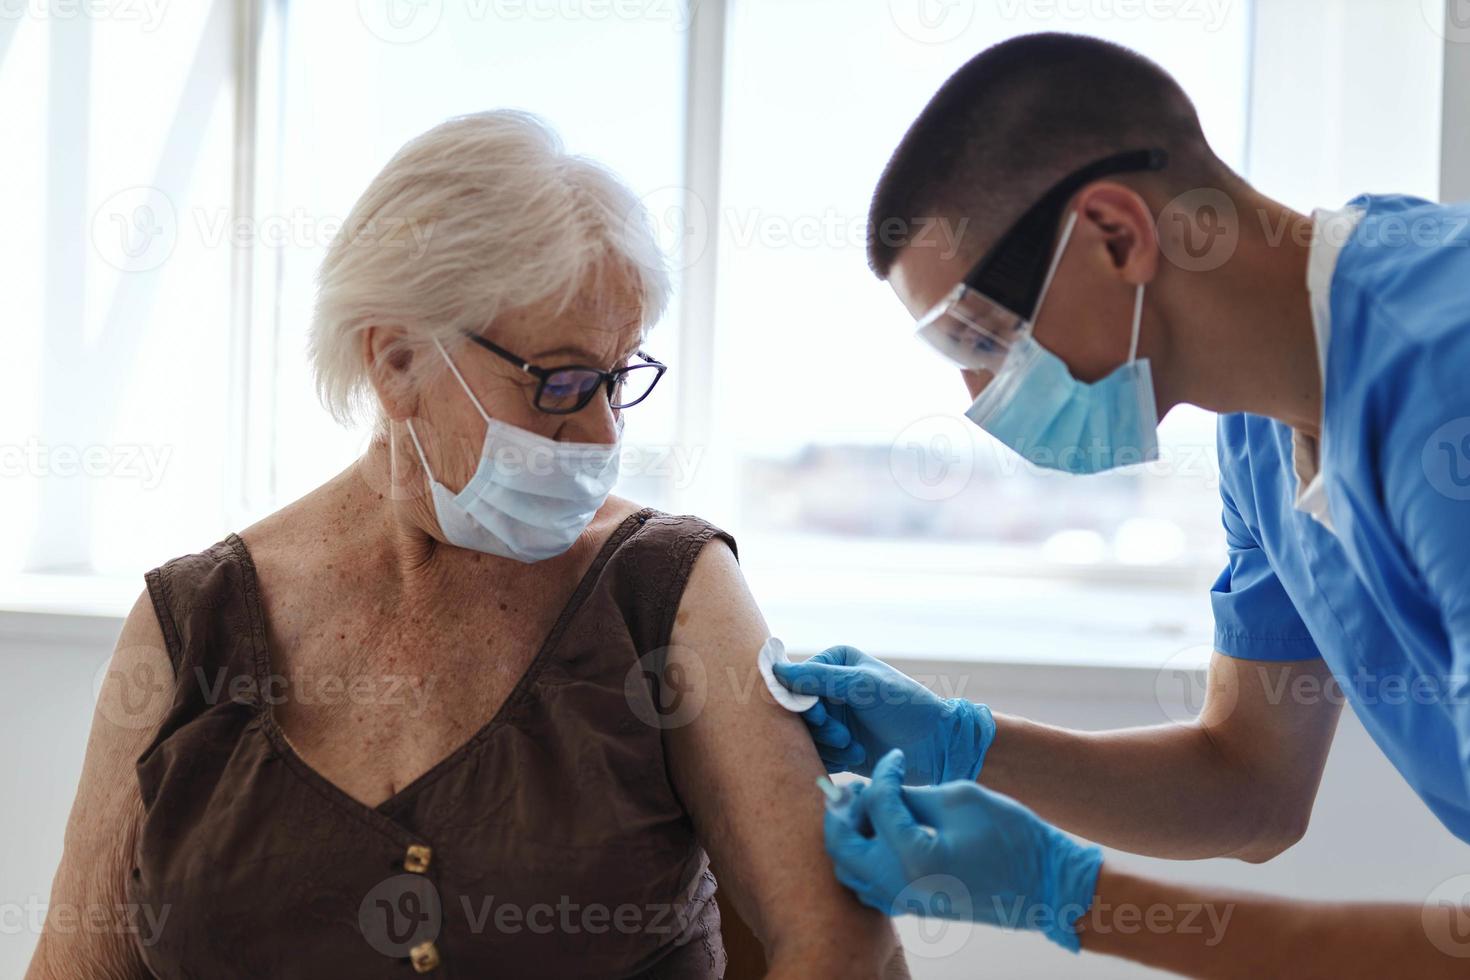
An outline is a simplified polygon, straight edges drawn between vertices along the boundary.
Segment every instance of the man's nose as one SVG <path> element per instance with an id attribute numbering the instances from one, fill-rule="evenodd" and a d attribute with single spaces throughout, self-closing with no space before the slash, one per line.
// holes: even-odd
<path id="1" fill-rule="evenodd" d="M 981 372 L 965 369 L 961 369 L 960 373 L 972 400 L 979 397 L 991 378 L 989 372 Z"/>

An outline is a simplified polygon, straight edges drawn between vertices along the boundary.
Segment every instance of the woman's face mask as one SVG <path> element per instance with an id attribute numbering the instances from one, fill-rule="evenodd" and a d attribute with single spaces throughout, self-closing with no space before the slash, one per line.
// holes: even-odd
<path id="1" fill-rule="evenodd" d="M 619 420 L 619 439 L 612 444 L 559 442 L 489 417 L 442 346 L 435 344 L 487 426 L 477 469 L 457 495 L 435 479 L 410 419 L 406 425 L 429 482 L 437 520 L 447 541 L 455 546 L 530 563 L 564 554 L 588 526 L 616 483 L 619 469 L 621 425 Z"/>

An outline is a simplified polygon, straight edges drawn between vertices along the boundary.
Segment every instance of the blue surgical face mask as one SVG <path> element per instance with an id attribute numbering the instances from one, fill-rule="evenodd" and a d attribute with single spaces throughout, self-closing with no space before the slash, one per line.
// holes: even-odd
<path id="1" fill-rule="evenodd" d="M 1139 284 L 1135 297 L 1129 360 L 1100 381 L 1088 383 L 1074 379 L 1064 361 L 1035 341 L 1034 324 L 1050 285 L 1050 274 L 1033 315 L 1032 328 L 1009 349 L 999 370 L 965 414 L 1003 444 L 1038 466 L 1078 474 L 1096 473 L 1120 466 L 1158 458 L 1156 403 L 1149 362 L 1136 358 L 1145 286 Z M 1066 225 L 1051 265 L 1054 273 L 1076 224 L 1075 211 Z"/>
<path id="2" fill-rule="evenodd" d="M 486 432 L 477 469 L 457 495 L 434 478 L 410 419 L 406 425 L 430 485 L 436 517 L 446 540 L 452 545 L 530 563 L 564 554 L 586 529 L 614 486 L 619 472 L 620 443 L 572 443 L 553 440 L 489 417 L 441 345 L 439 351 L 485 421 Z"/>

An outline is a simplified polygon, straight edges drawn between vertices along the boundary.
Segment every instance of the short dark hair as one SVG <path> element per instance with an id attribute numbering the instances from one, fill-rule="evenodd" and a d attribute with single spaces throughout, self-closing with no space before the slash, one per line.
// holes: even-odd
<path id="1" fill-rule="evenodd" d="M 966 63 L 945 82 L 908 130 L 884 170 L 873 195 L 868 222 L 868 259 L 874 273 L 886 280 L 911 231 L 938 219 L 954 222 L 963 253 L 975 257 L 1052 184 L 1076 168 L 1113 153 L 1141 149 L 1164 148 L 1170 160 L 1161 180 L 1181 190 L 1238 180 L 1215 155 L 1204 138 L 1194 106 L 1179 84 L 1160 66 L 1127 48 L 1097 39 L 1062 33 L 1028 34 L 990 47 Z"/>

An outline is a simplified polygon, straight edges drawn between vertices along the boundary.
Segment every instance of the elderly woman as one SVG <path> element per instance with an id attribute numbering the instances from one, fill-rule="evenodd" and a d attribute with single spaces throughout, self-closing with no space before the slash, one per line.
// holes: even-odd
<path id="1" fill-rule="evenodd" d="M 650 394 L 665 369 L 644 347 L 645 332 L 664 309 L 668 287 L 639 202 L 601 167 L 566 154 L 534 118 L 499 111 L 451 120 L 408 144 L 370 184 L 324 261 L 311 345 L 322 396 L 336 415 L 376 414 L 377 436 L 359 461 L 302 499 L 217 544 L 154 569 L 125 625 L 101 697 L 32 978 L 457 976 L 719 977 L 726 967 L 713 874 L 763 944 L 771 977 L 862 976 L 900 967 L 890 927 L 837 885 L 823 855 L 816 777 L 824 771 L 799 718 L 776 706 L 753 672 L 767 630 L 742 580 L 729 536 L 697 518 L 668 516 L 613 496 L 624 413 Z M 108 910 L 108 928 L 77 927 L 95 909 Z"/>

